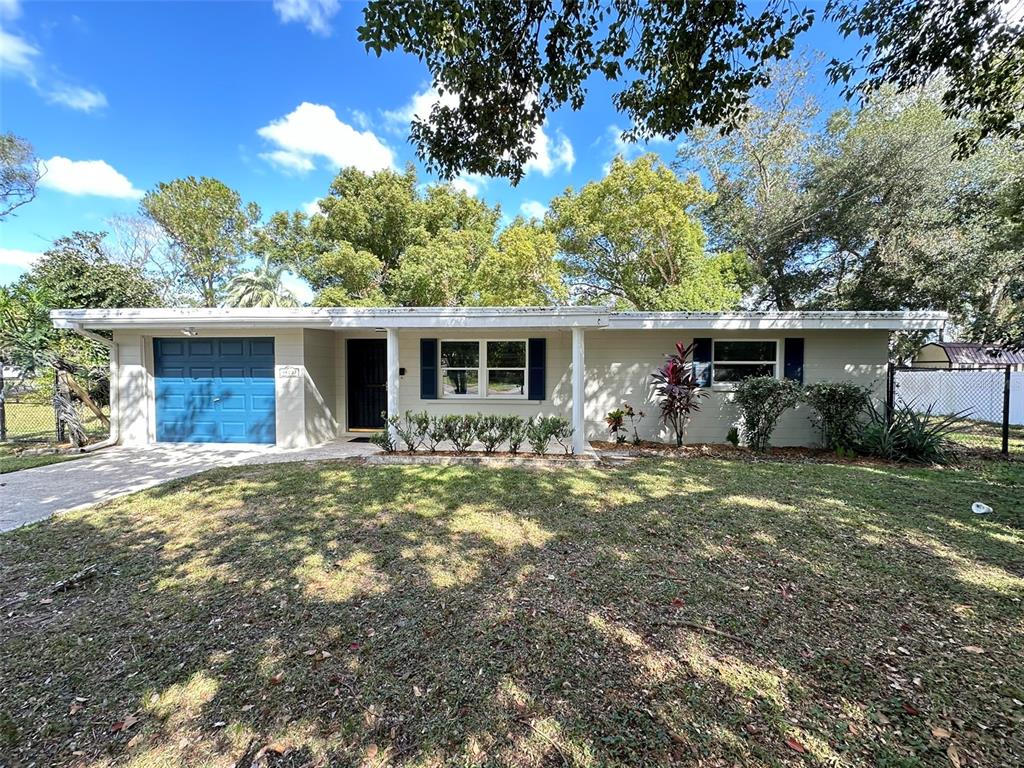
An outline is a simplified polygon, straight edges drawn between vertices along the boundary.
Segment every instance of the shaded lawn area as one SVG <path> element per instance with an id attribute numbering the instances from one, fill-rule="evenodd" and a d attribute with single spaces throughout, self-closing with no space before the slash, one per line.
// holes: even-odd
<path id="1" fill-rule="evenodd" d="M 25 456 L 27 455 L 19 455 L 19 449 L 12 444 L 0 443 L 0 475 L 11 472 L 56 463 L 81 457 L 85 454 L 52 454 Z"/>
<path id="2" fill-rule="evenodd" d="M 0 750 L 15 763 L 154 766 L 447 765 L 575 766 L 704 765 L 1012 765 L 1024 760 L 1024 466 L 990 461 L 958 470 L 712 460 L 647 460 L 616 468 L 543 470 L 458 467 L 361 467 L 341 462 L 221 469 L 0 536 L 0 635 Z M 51 584 L 93 563 L 100 575 L 67 592 L 48 594 Z M 968 506 L 980 498 L 997 510 L 990 518 L 973 517 Z"/>
<path id="3" fill-rule="evenodd" d="M 952 441 L 967 448 L 981 452 L 990 452 L 995 453 L 1001 451 L 1002 445 L 1002 424 L 987 422 L 966 420 L 956 432 L 949 436 Z M 1010 424 L 1008 445 L 1011 458 L 1024 460 L 1024 426 Z"/>

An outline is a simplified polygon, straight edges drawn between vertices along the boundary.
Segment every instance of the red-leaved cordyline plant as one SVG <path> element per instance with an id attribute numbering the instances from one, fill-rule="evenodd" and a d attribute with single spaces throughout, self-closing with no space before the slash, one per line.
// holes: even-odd
<path id="1" fill-rule="evenodd" d="M 651 375 L 654 385 L 654 393 L 659 401 L 661 421 L 674 432 L 677 447 L 682 445 L 685 431 L 692 414 L 700 410 L 700 399 L 707 396 L 707 392 L 701 389 L 694 374 L 691 360 L 694 344 L 688 346 L 679 341 L 676 345 L 676 353 L 667 355 L 665 363 Z"/>

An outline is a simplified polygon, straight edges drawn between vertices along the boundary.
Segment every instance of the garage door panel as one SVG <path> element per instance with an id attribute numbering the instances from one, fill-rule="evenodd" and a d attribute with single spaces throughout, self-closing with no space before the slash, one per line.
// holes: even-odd
<path id="1" fill-rule="evenodd" d="M 247 339 L 224 338 L 220 339 L 154 339 L 154 373 L 156 384 L 157 440 L 163 442 L 183 442 L 274 443 L 276 438 L 276 407 L 273 339 Z"/>

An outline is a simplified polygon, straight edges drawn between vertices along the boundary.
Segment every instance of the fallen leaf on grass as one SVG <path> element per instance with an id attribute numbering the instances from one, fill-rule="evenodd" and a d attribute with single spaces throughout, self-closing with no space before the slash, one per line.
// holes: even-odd
<path id="1" fill-rule="evenodd" d="M 908 714 L 912 716 L 920 715 L 920 711 L 913 705 L 907 702 L 903 702 L 902 705 L 903 710 Z"/>
<path id="2" fill-rule="evenodd" d="M 974 645 L 966 645 L 962 646 L 962 650 L 969 653 L 976 654 L 984 654 L 987 652 L 984 648 Z"/>
<path id="3" fill-rule="evenodd" d="M 952 745 L 948 746 L 946 751 L 947 757 L 954 768 L 961 768 L 962 764 L 958 750 Z"/>
<path id="4" fill-rule="evenodd" d="M 931 728 L 931 732 L 934 737 L 938 739 L 947 739 L 951 737 L 951 732 L 944 728 L 938 726 Z"/>
<path id="5" fill-rule="evenodd" d="M 287 754 L 291 748 L 290 744 L 283 742 L 272 742 L 265 745 L 258 750 L 252 761 L 254 765 L 267 755 L 271 753 L 282 756 Z"/>
<path id="6" fill-rule="evenodd" d="M 805 754 L 806 750 L 804 746 L 798 741 L 794 739 L 790 738 L 785 741 L 785 745 L 792 750 L 796 752 L 801 754 Z"/>
<path id="7" fill-rule="evenodd" d="M 278 685 L 282 683 L 285 676 L 283 670 L 270 677 L 269 680 L 270 685 Z"/>
<path id="8" fill-rule="evenodd" d="M 121 721 L 115 722 L 111 727 L 111 732 L 116 733 L 129 729 L 134 725 L 139 722 L 139 718 L 130 713 Z"/>

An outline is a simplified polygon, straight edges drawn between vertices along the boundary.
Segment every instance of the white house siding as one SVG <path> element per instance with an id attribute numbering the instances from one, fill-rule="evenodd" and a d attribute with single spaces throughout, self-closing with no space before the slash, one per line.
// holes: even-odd
<path id="1" fill-rule="evenodd" d="M 306 329 L 303 333 L 303 358 L 306 375 L 304 383 L 304 415 L 306 439 L 309 444 L 321 443 L 335 438 L 338 432 L 337 407 L 337 384 L 340 370 L 337 359 L 337 334 L 328 330 Z"/>
<path id="2" fill-rule="evenodd" d="M 878 397 L 884 397 L 888 342 L 888 331 L 741 331 L 602 330 L 587 332 L 586 353 L 586 401 L 585 419 L 587 439 L 607 439 L 606 414 L 626 401 L 646 414 L 639 427 L 641 438 L 668 441 L 671 435 L 659 424 L 657 404 L 651 400 L 649 375 L 673 349 L 678 340 L 689 344 L 695 336 L 717 339 L 783 339 L 787 337 L 805 338 L 804 365 L 804 383 L 852 379 L 872 388 Z M 700 412 L 694 416 L 687 433 L 687 442 L 723 443 L 729 428 L 736 422 L 736 411 L 728 391 L 714 390 L 702 403 Z M 772 440 L 775 445 L 805 445 L 817 443 L 819 437 L 808 419 L 806 407 L 800 407 L 782 416 Z"/>
<path id="3" fill-rule="evenodd" d="M 115 374 L 120 393 L 116 415 L 120 443 L 130 446 L 143 446 L 155 442 L 155 389 L 153 375 L 153 338 L 175 337 L 175 331 L 166 329 L 140 329 L 129 331 L 114 331 L 114 341 L 119 345 L 120 363 Z M 201 333 L 202 337 L 273 337 L 275 342 L 276 435 L 278 445 L 286 447 L 302 447 L 308 445 L 305 421 L 305 383 L 307 379 L 304 362 L 303 329 L 260 330 L 225 328 Z"/>

